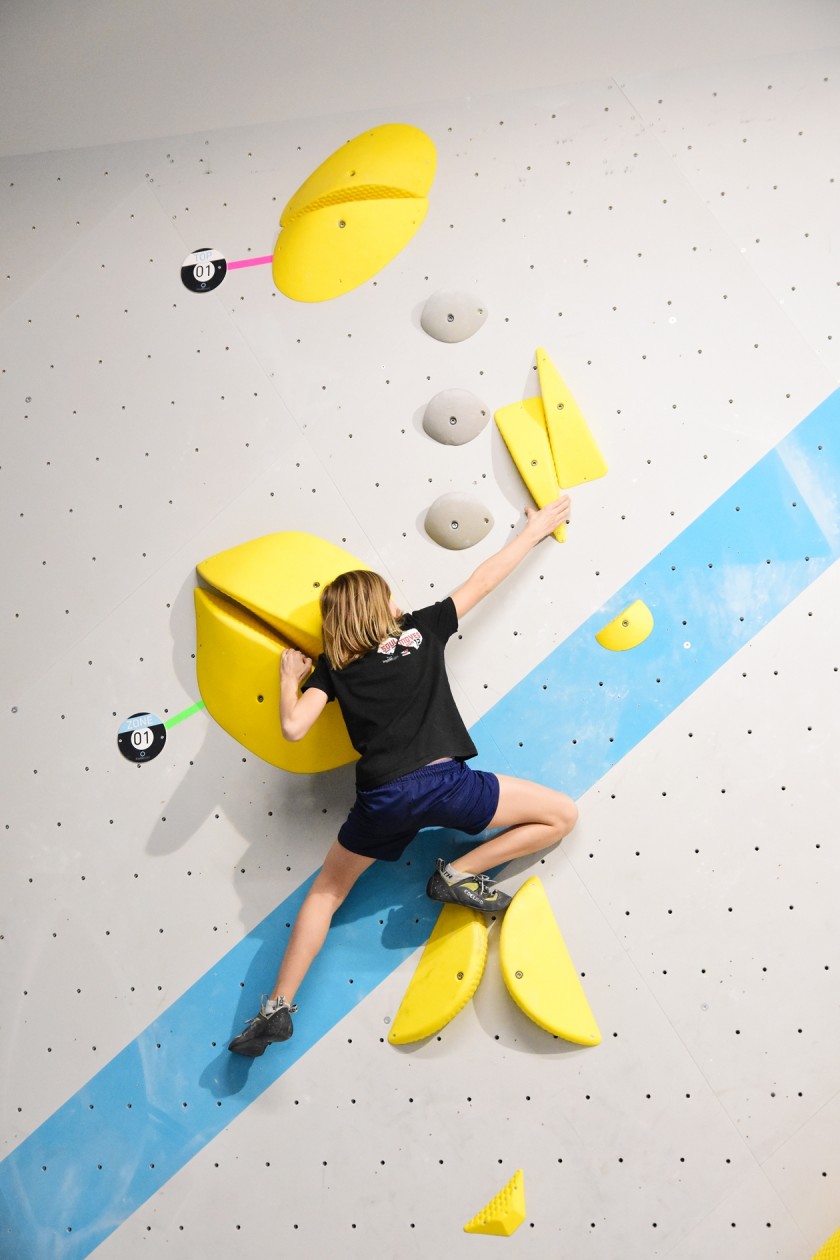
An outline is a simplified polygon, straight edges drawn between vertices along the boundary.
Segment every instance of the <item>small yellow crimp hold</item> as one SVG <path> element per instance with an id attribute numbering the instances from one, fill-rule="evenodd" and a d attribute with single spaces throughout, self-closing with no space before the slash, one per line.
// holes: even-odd
<path id="1" fill-rule="evenodd" d="M 468 1233 L 511 1236 L 526 1218 L 523 1171 L 520 1169 L 494 1198 L 470 1221 L 462 1228 Z"/>
<path id="2" fill-rule="evenodd" d="M 633 648 L 645 641 L 653 629 L 654 621 L 651 611 L 642 600 L 636 600 L 595 635 L 597 642 L 603 647 L 612 651 L 621 651 Z"/>

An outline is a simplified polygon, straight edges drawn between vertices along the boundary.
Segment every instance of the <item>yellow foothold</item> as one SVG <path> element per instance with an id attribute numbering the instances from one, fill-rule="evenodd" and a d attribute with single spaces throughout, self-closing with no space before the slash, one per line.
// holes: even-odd
<path id="1" fill-rule="evenodd" d="M 502 920 L 499 948 L 501 969 L 506 986 L 517 1005 L 538 1025 L 554 1035 L 578 1044 L 592 1046 L 600 1043 L 601 1035 L 539 877 L 531 877 L 516 893 Z"/>
<path id="2" fill-rule="evenodd" d="M 653 629 L 654 621 L 651 611 L 642 600 L 636 600 L 595 635 L 596 639 L 601 646 L 612 651 L 621 651 L 633 648 L 645 641 Z"/>
<path id="3" fill-rule="evenodd" d="M 488 949 L 486 919 L 479 911 L 449 903 L 443 907 L 396 1015 L 388 1039 L 392 1045 L 408 1044 L 433 1035 L 459 1013 L 476 991 L 484 970 Z"/>
<path id="4" fill-rule="evenodd" d="M 812 1260 L 840 1260 L 840 1230 L 838 1230 L 827 1240 L 813 1257 Z"/>
<path id="5" fill-rule="evenodd" d="M 569 488 L 604 476 L 607 472 L 607 465 L 585 421 L 580 409 L 562 377 L 544 350 L 537 348 L 536 357 L 541 391 L 549 437 L 560 488 Z"/>
<path id="6" fill-rule="evenodd" d="M 520 1168 L 498 1194 L 470 1221 L 464 1227 L 464 1232 L 502 1236 L 511 1236 L 526 1218 L 523 1172 Z"/>
<path id="7" fill-rule="evenodd" d="M 543 507 L 561 497 L 546 426 L 546 418 L 541 397 L 532 397 L 496 410 L 494 418 L 512 458 L 528 490 L 538 507 Z M 559 542 L 565 542 L 565 528 L 562 524 L 553 534 Z"/>

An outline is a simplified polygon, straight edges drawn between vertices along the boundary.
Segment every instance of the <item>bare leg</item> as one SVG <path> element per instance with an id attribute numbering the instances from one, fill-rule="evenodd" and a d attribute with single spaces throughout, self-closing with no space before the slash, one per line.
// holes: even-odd
<path id="1" fill-rule="evenodd" d="M 502 827 L 508 829 L 464 854 L 459 854 L 452 864 L 457 870 L 477 874 L 521 856 L 542 850 L 557 842 L 572 830 L 578 818 L 577 806 L 569 796 L 542 785 L 499 774 L 500 796 L 496 813 L 488 826 L 492 828 Z"/>
<path id="2" fill-rule="evenodd" d="M 323 865 L 305 898 L 297 916 L 270 998 L 283 997 L 291 1006 L 298 988 L 311 964 L 323 945 L 334 913 L 343 902 L 358 878 L 376 860 L 352 853 L 335 841 L 328 852 Z"/>

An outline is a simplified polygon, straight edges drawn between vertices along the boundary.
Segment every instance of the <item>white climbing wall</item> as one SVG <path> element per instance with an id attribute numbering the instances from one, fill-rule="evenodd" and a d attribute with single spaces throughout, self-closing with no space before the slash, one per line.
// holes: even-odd
<path id="1" fill-rule="evenodd" d="M 566 545 L 548 542 L 464 626 L 448 652 L 455 693 L 472 725 L 838 387 L 840 368 L 839 50 L 781 56 L 612 78 L 384 108 L 1 160 L 0 204 L 6 242 L 0 316 L 1 504 L 4 551 L 0 930 L 2 1155 L 8 1157 L 316 870 L 352 799 L 352 769 L 297 779 L 260 763 L 199 712 L 174 725 L 157 760 L 135 768 L 117 750 L 118 725 L 138 710 L 172 718 L 196 703 L 192 592 L 197 561 L 263 533 L 294 528 L 328 537 L 384 573 L 406 608 L 441 598 L 519 527 L 527 495 L 493 424 L 464 446 L 439 445 L 422 428 L 427 401 L 443 389 L 468 389 L 493 409 L 538 391 L 533 352 L 543 345 L 568 381 L 606 456 L 609 476 L 577 491 Z M 840 1223 L 837 880 L 840 574 L 835 564 L 583 795 L 579 828 L 542 863 L 519 864 L 507 887 L 540 874 L 604 1037 L 595 1050 L 564 1045 L 530 1024 L 506 996 L 493 931 L 486 975 L 472 1003 L 436 1039 L 397 1050 L 386 1032 L 417 960 L 414 954 L 127 1217 L 118 1198 L 96 1209 L 115 1226 L 95 1252 L 104 1257 L 241 1255 L 452 1256 L 496 1245 L 463 1235 L 462 1226 L 522 1167 L 529 1217 L 506 1245 L 511 1253 L 602 1260 L 807 1258 Z M 434 138 L 439 162 L 425 227 L 376 280 L 332 303 L 300 306 L 276 292 L 267 265 L 231 270 L 215 293 L 196 296 L 180 283 L 183 258 L 205 245 L 236 261 L 272 253 L 281 206 L 314 166 L 352 135 L 390 120 L 411 122 Z M 482 543 L 462 553 L 437 547 L 422 530 L 427 507 L 446 492 L 477 497 L 496 523 Z M 438 288 L 477 293 L 490 313 L 475 337 L 449 346 L 426 336 L 419 312 Z M 225 1051 L 244 997 L 232 991 L 205 1074 L 184 1084 L 224 1102 Z M 558 712 L 548 693 L 522 735 L 572 740 L 589 715 Z M 9 1259 L 87 1254 L 70 1220 L 44 1250 L 13 1238 Z M 274 942 L 264 939 L 248 979 L 255 1004 L 274 977 Z M 95 1202 L 96 1164 L 127 1156 L 108 1150 L 76 1172 Z M 158 1113 L 140 1072 L 136 1105 Z M 769 521 L 768 558 L 780 544 Z M 18 1208 L 34 1187 L 16 1184 Z"/>

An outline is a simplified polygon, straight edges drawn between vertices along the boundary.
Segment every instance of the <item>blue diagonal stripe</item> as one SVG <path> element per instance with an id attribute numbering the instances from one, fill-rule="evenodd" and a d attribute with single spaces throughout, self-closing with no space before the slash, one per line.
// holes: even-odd
<path id="1" fill-rule="evenodd" d="M 224 1043 L 253 1010 L 258 991 L 269 986 L 290 925 L 310 883 L 301 886 L 140 1035 L 4 1159 L 0 1167 L 0 1253 L 9 1260 L 81 1260 L 329 1031 L 427 937 L 438 909 L 424 897 L 424 881 L 434 855 L 449 848 L 449 838 L 426 832 L 411 845 L 409 864 L 375 864 L 337 916 L 328 940 L 299 994 L 301 1009 L 292 1041 L 251 1062 L 228 1054 Z M 838 390 L 683 532 L 473 727 L 482 762 L 497 764 L 499 749 L 513 773 L 560 786 L 578 798 L 840 556 L 840 395 Z M 648 603 L 656 623 L 647 642 L 627 653 L 608 653 L 594 641 L 595 631 L 638 597 Z M 239 1010 L 232 1011 L 232 995 L 240 992 Z"/>

